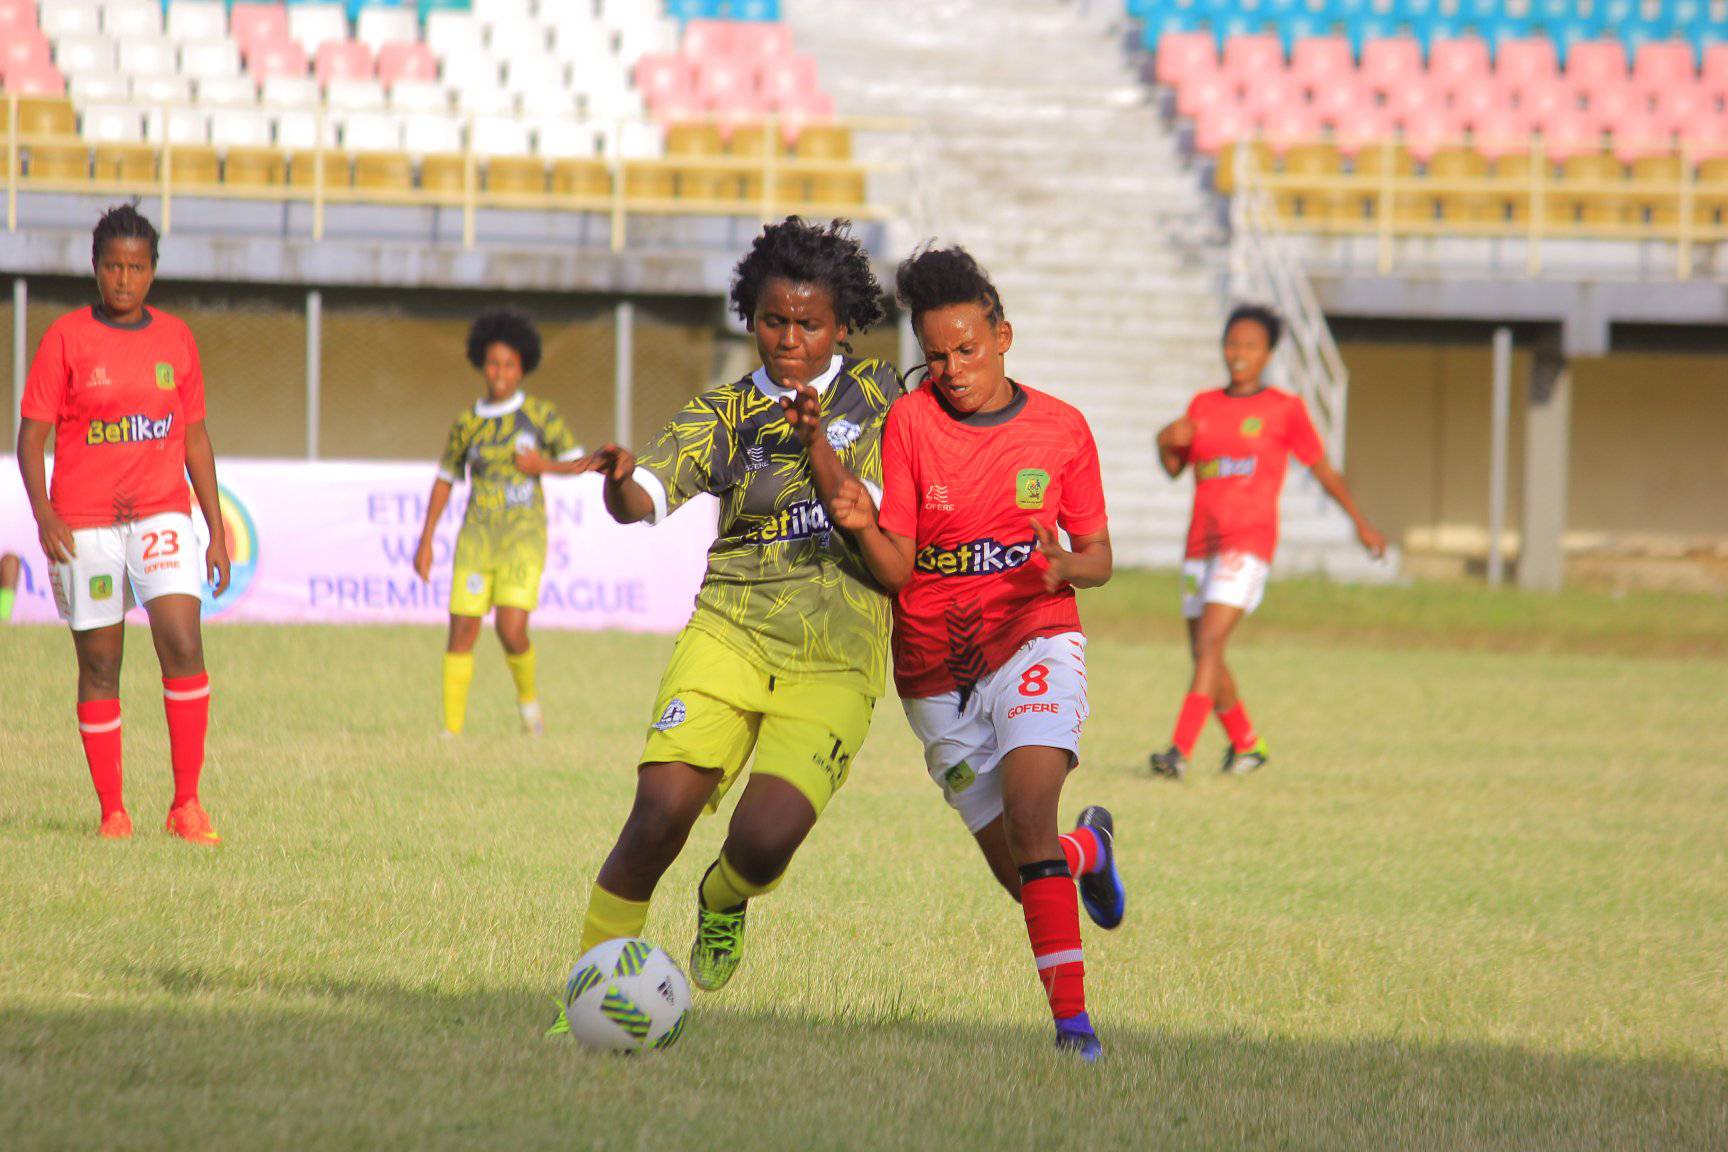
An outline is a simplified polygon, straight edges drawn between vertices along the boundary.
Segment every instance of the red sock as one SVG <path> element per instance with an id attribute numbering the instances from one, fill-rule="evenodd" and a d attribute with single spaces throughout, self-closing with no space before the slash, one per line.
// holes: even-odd
<path id="1" fill-rule="evenodd" d="M 1080 933 L 1077 890 L 1065 865 L 1055 860 L 1022 868 L 1021 902 L 1040 981 L 1046 991 L 1053 1017 L 1060 1020 L 1085 1012 L 1084 967 Z"/>
<path id="2" fill-rule="evenodd" d="M 1091 828 L 1077 828 L 1073 832 L 1061 835 L 1060 839 L 1065 859 L 1073 876 L 1087 875 L 1097 870 L 1102 865 L 1102 852 L 1097 833 Z"/>
<path id="3" fill-rule="evenodd" d="M 123 809 L 122 790 L 122 741 L 120 700 L 115 699 L 80 702 L 77 706 L 78 724 L 93 784 L 98 797 L 103 817 Z"/>
<path id="4" fill-rule="evenodd" d="M 1190 754 L 1204 726 L 1206 718 L 1212 709 L 1212 700 L 1208 696 L 1192 692 L 1185 696 L 1174 732 L 1172 742 L 1185 758 Z"/>
<path id="5" fill-rule="evenodd" d="M 193 676 L 163 679 L 165 713 L 168 727 L 175 792 L 172 807 L 176 808 L 198 799 L 198 784 L 203 764 L 209 711 L 210 689 L 207 672 Z"/>
<path id="6" fill-rule="evenodd" d="M 1247 752 L 1252 750 L 1259 740 L 1242 703 L 1239 699 L 1228 711 L 1221 711 L 1216 714 L 1237 752 Z"/>

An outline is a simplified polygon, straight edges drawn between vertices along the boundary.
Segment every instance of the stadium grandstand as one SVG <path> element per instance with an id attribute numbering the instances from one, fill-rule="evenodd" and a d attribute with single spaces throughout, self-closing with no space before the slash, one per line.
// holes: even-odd
<path id="1" fill-rule="evenodd" d="M 231 400 L 212 417 L 224 452 L 248 456 L 421 458 L 464 393 L 460 375 L 441 368 L 476 293 L 507 293 L 563 335 L 558 401 L 584 427 L 628 441 L 749 357 L 721 306 L 726 268 L 763 220 L 790 213 L 851 216 L 885 266 L 929 235 L 968 244 L 996 273 L 1016 322 L 1015 371 L 1082 406 L 1098 431 L 1120 557 L 1163 567 L 1179 559 L 1188 493 L 1159 474 L 1150 446 L 1154 430 L 1218 376 L 1217 327 L 1232 299 L 1266 299 L 1292 321 L 1278 370 L 1307 399 L 1334 457 L 1385 512 L 1406 571 L 1475 569 L 1504 558 L 1527 585 L 1557 586 L 1564 562 L 1686 557 L 1719 567 L 1721 466 L 1704 430 L 1728 411 L 1719 339 L 1726 308 L 1719 253 L 1728 235 L 1728 32 L 1720 2 L 1499 3 L 1486 0 L 968 0 L 918 12 L 863 0 L 446 0 L 228 4 L 207 0 L 0 0 L 6 229 L 0 238 L 15 398 L 30 349 L 59 304 L 84 298 L 82 239 L 102 205 L 134 197 L 166 227 L 162 302 L 191 319 Z M 1302 475 L 1286 489 L 1284 569 L 1374 579 L 1396 570 L 1363 560 L 1348 524 Z M 1509 327 L 1526 401 L 1495 407 L 1493 332 Z M 864 349 L 914 362 L 905 329 L 866 336 Z"/>

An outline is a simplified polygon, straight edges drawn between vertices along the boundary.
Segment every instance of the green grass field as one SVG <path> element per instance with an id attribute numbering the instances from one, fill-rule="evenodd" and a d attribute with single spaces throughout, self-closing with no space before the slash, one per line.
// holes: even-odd
<path id="1" fill-rule="evenodd" d="M 1114 935 L 1087 929 L 1090 1001 L 1108 1052 L 1092 1069 L 1055 1056 L 1019 918 L 930 784 L 896 702 L 886 700 L 853 776 L 780 890 L 754 909 L 746 964 L 728 990 L 702 997 L 678 1048 L 650 1059 L 603 1058 L 540 1036 L 571 960 L 587 886 L 624 813 L 666 638 L 548 633 L 538 641 L 551 738 L 536 744 L 516 735 L 507 677 L 490 638 L 483 649 L 466 740 L 436 741 L 438 631 L 211 628 L 207 640 L 217 695 L 205 799 L 227 841 L 211 853 L 170 841 L 159 829 L 170 787 L 154 657 L 136 631 L 126 681 L 128 798 L 140 832 L 130 844 L 101 843 L 72 717 L 72 646 L 59 628 L 0 631 L 0 1148 L 543 1147 L 629 1149 L 982 1148 L 1728 1148 L 1728 604 L 1703 598 L 1496 597 L 1468 588 L 1355 589 L 1280 583 L 1233 661 L 1276 760 L 1255 779 L 1218 778 L 1216 727 L 1198 750 L 1204 770 L 1182 786 L 1148 779 L 1144 754 L 1163 741 L 1186 680 L 1170 577 L 1129 576 L 1089 599 L 1094 717 L 1064 811 L 1098 800 L 1115 809 L 1130 895 L 1129 921 Z M 706 821 L 663 888 L 647 932 L 683 963 L 693 930 L 692 891 L 723 830 Z"/>

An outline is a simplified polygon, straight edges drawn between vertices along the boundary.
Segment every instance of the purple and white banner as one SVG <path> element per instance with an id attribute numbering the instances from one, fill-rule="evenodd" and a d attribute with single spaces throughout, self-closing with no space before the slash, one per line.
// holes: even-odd
<path id="1" fill-rule="evenodd" d="M 222 621 L 308 623 L 442 623 L 447 619 L 451 560 L 465 505 L 466 486 L 458 487 L 436 532 L 432 580 L 423 583 L 412 567 L 434 473 L 431 464 L 218 459 L 218 472 L 233 575 L 229 592 L 206 604 L 206 617 Z M 712 500 L 697 500 L 658 526 L 618 526 L 604 510 L 598 476 L 545 479 L 550 543 L 535 627 L 675 632 L 690 615 L 715 527 L 716 506 Z M 57 620 L 36 529 L 13 458 L 0 458 L 0 551 L 20 554 L 24 566 L 14 615 L 17 622 Z M 194 501 L 194 520 L 204 526 Z"/>

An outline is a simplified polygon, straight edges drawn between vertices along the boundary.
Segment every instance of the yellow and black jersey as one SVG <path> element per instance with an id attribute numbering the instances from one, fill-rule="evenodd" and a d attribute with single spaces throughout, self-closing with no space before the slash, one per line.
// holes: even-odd
<path id="1" fill-rule="evenodd" d="M 568 426 L 549 401 L 518 392 L 502 402 L 480 402 L 456 419 L 439 466 L 439 476 L 454 485 L 466 477 L 470 484 L 469 501 L 457 548 L 457 564 L 472 567 L 503 566 L 515 561 L 542 562 L 547 545 L 547 524 L 541 481 L 516 468 L 515 454 L 530 449 L 560 462 L 575 459 L 583 453 Z"/>

